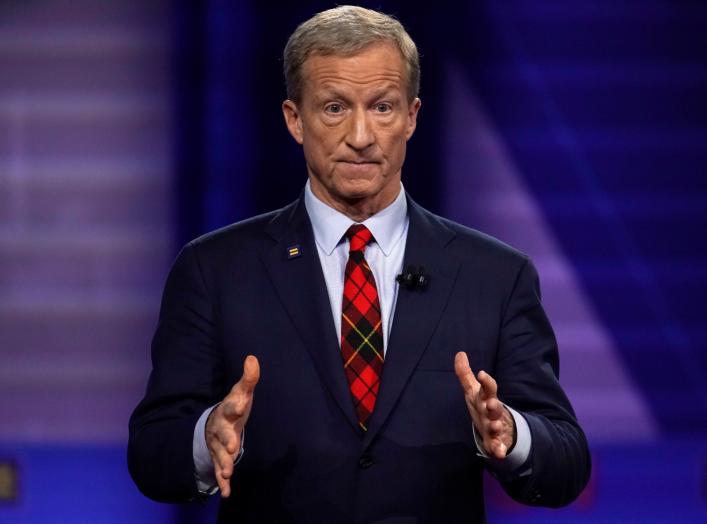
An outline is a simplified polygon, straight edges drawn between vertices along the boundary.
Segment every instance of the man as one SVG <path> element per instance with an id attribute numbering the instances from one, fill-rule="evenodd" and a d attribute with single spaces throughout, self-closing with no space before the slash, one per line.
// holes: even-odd
<path id="1" fill-rule="evenodd" d="M 303 148 L 309 178 L 301 198 L 287 207 L 219 230 L 189 243 L 177 257 L 166 285 L 158 327 L 153 343 L 153 369 L 145 396 L 130 420 L 129 469 L 141 491 L 159 501 L 185 501 L 221 490 L 221 522 L 485 522 L 481 471 L 487 467 L 512 497 L 527 504 L 557 506 L 571 502 L 586 485 L 590 466 L 586 441 L 557 379 L 558 359 L 554 336 L 540 304 L 535 269 L 525 256 L 485 235 L 438 217 L 416 205 L 402 190 L 401 173 L 407 142 L 415 130 L 418 111 L 419 61 L 415 45 L 399 23 L 386 15 L 347 5 L 323 12 L 299 26 L 284 49 L 288 97 L 282 107 L 288 131 Z"/>

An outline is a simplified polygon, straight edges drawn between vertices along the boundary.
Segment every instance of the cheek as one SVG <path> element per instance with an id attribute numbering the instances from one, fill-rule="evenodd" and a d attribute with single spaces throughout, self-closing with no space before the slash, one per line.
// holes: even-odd
<path id="1" fill-rule="evenodd" d="M 324 146 L 322 142 L 320 137 L 310 135 L 306 135 L 303 144 L 303 148 L 306 158 L 319 158 L 322 154 L 322 150 Z"/>
<path id="2" fill-rule="evenodd" d="M 403 122 L 398 122 L 394 125 L 381 131 L 379 138 L 379 142 L 387 151 L 391 155 L 397 155 L 400 151 L 404 151 L 407 141 L 407 129 Z"/>
<path id="3" fill-rule="evenodd" d="M 307 163 L 319 177 L 329 177 L 335 165 L 331 161 L 333 150 L 331 146 L 327 141 L 320 138 L 319 141 L 315 140 L 310 135 L 303 145 L 303 152 Z"/>
<path id="4" fill-rule="evenodd" d="M 309 154 L 317 157 L 318 158 L 324 158 L 331 154 L 335 147 L 335 141 L 333 138 L 333 133 L 329 133 L 325 132 L 310 133 L 306 134 L 304 143 L 305 151 Z"/>
<path id="5" fill-rule="evenodd" d="M 396 134 L 395 136 L 391 136 L 387 142 L 386 147 L 386 152 L 388 157 L 391 162 L 401 162 L 405 157 L 407 141 L 406 140 L 404 134 Z"/>

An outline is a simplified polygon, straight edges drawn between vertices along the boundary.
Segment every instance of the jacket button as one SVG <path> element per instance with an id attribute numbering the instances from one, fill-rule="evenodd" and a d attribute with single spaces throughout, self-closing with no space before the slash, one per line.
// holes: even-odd
<path id="1" fill-rule="evenodd" d="M 361 469 L 367 469 L 371 467 L 374 463 L 374 462 L 372 458 L 369 454 L 362 454 L 359 460 L 359 465 Z"/>

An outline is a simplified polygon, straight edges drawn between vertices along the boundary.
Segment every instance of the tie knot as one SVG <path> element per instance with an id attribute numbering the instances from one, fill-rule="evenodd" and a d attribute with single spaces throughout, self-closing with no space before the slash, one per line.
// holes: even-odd
<path id="1" fill-rule="evenodd" d="M 347 229 L 346 235 L 350 243 L 350 252 L 364 252 L 366 245 L 372 240 L 372 234 L 363 224 L 354 224 Z"/>

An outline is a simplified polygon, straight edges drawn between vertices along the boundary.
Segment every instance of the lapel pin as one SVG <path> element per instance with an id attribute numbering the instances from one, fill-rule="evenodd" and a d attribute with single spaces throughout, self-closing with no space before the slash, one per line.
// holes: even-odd
<path id="1" fill-rule="evenodd" d="M 287 258 L 290 259 L 296 258 L 301 256 L 301 252 L 300 247 L 299 245 L 295 245 L 290 247 L 287 249 Z"/>

